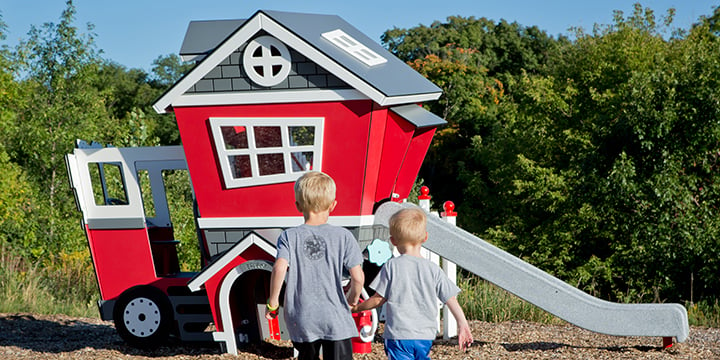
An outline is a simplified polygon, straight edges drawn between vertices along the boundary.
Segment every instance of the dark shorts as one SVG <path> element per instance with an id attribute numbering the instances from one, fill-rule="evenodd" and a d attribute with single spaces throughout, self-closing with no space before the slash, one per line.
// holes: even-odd
<path id="1" fill-rule="evenodd" d="M 385 339 L 385 352 L 390 360 L 430 360 L 429 355 L 433 342 L 432 340 L 401 340 Z"/>
<path id="2" fill-rule="evenodd" d="M 353 358 L 352 344 L 351 339 L 345 339 L 343 340 L 319 340 L 312 342 L 293 342 L 293 346 L 298 352 L 297 360 L 319 360 L 321 352 L 324 360 L 352 360 Z"/>

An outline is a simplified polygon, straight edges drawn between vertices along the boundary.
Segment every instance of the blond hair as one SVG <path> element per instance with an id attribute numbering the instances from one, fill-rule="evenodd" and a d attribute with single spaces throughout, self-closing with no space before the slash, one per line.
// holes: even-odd
<path id="1" fill-rule="evenodd" d="M 303 212 L 320 212 L 330 209 L 335 199 L 336 193 L 336 186 L 334 180 L 327 174 L 317 171 L 313 171 L 303 174 L 295 183 L 294 188 L 296 201 L 299 209 Z"/>
<path id="2" fill-rule="evenodd" d="M 405 244 L 409 243 L 414 245 L 422 243 L 425 240 L 427 232 L 426 227 L 426 218 L 425 211 L 419 208 L 405 208 L 392 215 L 389 220 L 389 231 L 391 236 L 397 244 Z"/>

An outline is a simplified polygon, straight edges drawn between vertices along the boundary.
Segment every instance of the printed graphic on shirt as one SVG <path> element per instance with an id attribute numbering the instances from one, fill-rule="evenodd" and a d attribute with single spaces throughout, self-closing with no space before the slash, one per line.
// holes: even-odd
<path id="1" fill-rule="evenodd" d="M 326 244 L 324 239 L 316 235 L 309 235 L 304 241 L 303 247 L 304 253 L 307 258 L 311 260 L 318 260 L 324 257 L 326 250 Z"/>

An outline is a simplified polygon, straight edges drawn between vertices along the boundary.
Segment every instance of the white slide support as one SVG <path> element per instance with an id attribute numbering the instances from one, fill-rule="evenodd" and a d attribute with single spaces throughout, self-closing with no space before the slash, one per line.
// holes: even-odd
<path id="1" fill-rule="evenodd" d="M 689 334 L 689 323 L 686 309 L 681 304 L 629 304 L 615 303 L 596 298 L 462 229 L 433 216 L 427 216 L 428 240 L 423 246 L 455 263 L 459 266 L 556 316 L 581 328 L 603 334 L 621 336 L 675 337 L 677 342 L 684 342 Z M 387 226 L 390 216 L 404 207 L 415 207 L 413 204 L 387 202 L 380 206 L 375 213 L 375 224 Z"/>

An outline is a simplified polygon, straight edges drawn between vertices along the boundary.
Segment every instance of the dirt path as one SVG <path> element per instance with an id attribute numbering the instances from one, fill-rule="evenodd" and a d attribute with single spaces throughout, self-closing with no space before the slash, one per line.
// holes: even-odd
<path id="1" fill-rule="evenodd" d="M 485 359 L 714 359 L 720 359 L 720 329 L 691 328 L 689 340 L 664 350 L 660 338 L 606 336 L 586 331 L 570 325 L 546 325 L 524 322 L 489 323 L 472 321 L 473 334 L 476 340 L 468 351 L 462 353 L 452 341 L 437 341 L 431 357 L 436 360 Z M 72 318 L 65 316 L 52 316 L 21 314 L 0 314 L 0 360 L 11 359 L 220 359 L 286 359 L 291 357 L 293 351 L 286 342 L 268 343 L 243 348 L 238 356 L 223 354 L 216 343 L 193 345 L 170 344 L 154 350 L 139 350 L 126 346 L 116 333 L 112 323 L 90 318 Z M 354 358 L 368 360 L 385 359 L 380 342 L 374 342 L 372 354 L 356 354 Z"/>

